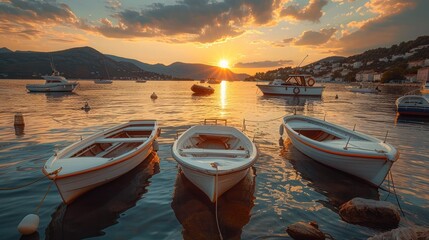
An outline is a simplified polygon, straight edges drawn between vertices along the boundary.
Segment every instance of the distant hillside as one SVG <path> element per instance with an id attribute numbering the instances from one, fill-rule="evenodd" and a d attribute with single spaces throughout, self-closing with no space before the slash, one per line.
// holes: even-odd
<path id="1" fill-rule="evenodd" d="M 4 47 L 2 48 L 0 48 L 0 53 L 6 53 L 13 52 L 9 49 Z"/>
<path id="2" fill-rule="evenodd" d="M 316 65 L 320 63 L 329 63 L 327 62 L 332 63 L 341 62 L 346 59 L 346 57 L 338 56 L 329 56 L 331 57 L 327 57 L 312 63 L 307 65 L 307 66 L 310 65 Z"/>
<path id="3" fill-rule="evenodd" d="M 246 74 L 237 74 L 228 69 L 223 69 L 219 67 L 201 64 L 192 64 L 188 63 L 176 62 L 167 66 L 162 64 L 149 64 L 141 62 L 137 60 L 133 59 L 124 58 L 112 55 L 105 55 L 116 61 L 125 62 L 129 62 L 134 64 L 144 70 L 158 73 L 163 74 L 169 75 L 180 78 L 195 79 L 204 79 L 211 78 L 231 80 L 242 80 L 250 76 Z"/>
<path id="4" fill-rule="evenodd" d="M 100 78 L 107 78 L 108 76 L 112 79 L 147 78 L 148 79 L 168 79 L 171 77 L 142 70 L 134 64 L 126 62 L 119 62 L 115 61 L 94 49 L 89 47 L 80 47 L 54 52 L 42 52 L 20 51 L 13 52 L 4 50 L 0 52 L 0 76 L 4 78 L 39 78 L 43 75 L 51 73 L 50 61 L 53 61 L 55 68 L 67 78 L 93 79 Z"/>
<path id="5" fill-rule="evenodd" d="M 271 80 L 275 78 L 285 78 L 290 74 L 299 72 L 311 74 L 314 76 L 319 77 L 325 76 L 329 78 L 328 74 L 332 74 L 330 78 L 343 77 L 348 81 L 354 81 L 356 73 L 363 71 L 374 71 L 380 73 L 382 73 L 390 69 L 398 69 L 405 74 L 416 74 L 417 70 L 416 67 L 408 69 L 408 62 L 429 59 L 429 36 L 421 36 L 413 40 L 399 43 L 387 48 L 380 48 L 368 50 L 362 53 L 348 57 L 333 56 L 322 59 L 299 68 L 295 68 L 287 67 L 256 74 L 252 77 L 251 77 L 246 80 L 254 80 L 258 79 L 263 80 Z M 339 73 L 344 70 L 345 74 Z"/>

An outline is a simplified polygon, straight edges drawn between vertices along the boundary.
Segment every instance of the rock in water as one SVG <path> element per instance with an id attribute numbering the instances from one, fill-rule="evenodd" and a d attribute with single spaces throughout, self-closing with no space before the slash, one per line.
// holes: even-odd
<path id="1" fill-rule="evenodd" d="M 417 227 L 401 227 L 384 233 L 378 234 L 372 237 L 368 238 L 368 240 L 383 240 L 387 239 L 406 240 L 425 240 L 429 239 L 429 228 Z"/>
<path id="2" fill-rule="evenodd" d="M 384 201 L 379 201 L 368 199 L 359 198 L 355 198 L 340 206 L 339 214 L 343 220 L 349 223 L 356 224 L 373 227 L 390 228 L 397 227 L 400 220 L 400 216 L 399 212 L 396 207 L 392 203 Z"/>
<path id="3" fill-rule="evenodd" d="M 293 239 L 300 240 L 322 240 L 326 239 L 324 233 L 319 230 L 318 227 L 317 223 L 313 222 L 308 223 L 302 222 L 298 222 L 288 226 L 286 231 Z"/>
<path id="4" fill-rule="evenodd" d="M 39 223 L 40 220 L 38 216 L 34 214 L 29 214 L 23 218 L 19 224 L 17 228 L 20 233 L 24 235 L 28 235 L 33 233 L 36 232 L 38 227 Z"/>

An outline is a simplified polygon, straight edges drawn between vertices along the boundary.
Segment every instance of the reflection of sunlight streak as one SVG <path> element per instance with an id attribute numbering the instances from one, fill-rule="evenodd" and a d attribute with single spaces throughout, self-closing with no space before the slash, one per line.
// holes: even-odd
<path id="1" fill-rule="evenodd" d="M 224 109 L 226 105 L 226 96 L 227 98 L 226 89 L 227 91 L 226 85 L 226 81 L 222 81 L 220 84 L 220 100 L 221 108 Z"/>

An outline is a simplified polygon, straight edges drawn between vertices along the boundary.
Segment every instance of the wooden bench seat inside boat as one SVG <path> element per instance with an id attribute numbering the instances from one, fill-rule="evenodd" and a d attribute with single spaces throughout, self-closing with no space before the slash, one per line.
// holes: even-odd
<path id="1" fill-rule="evenodd" d="M 94 142 L 99 143 L 113 143 L 120 142 L 124 143 L 137 142 L 143 142 L 149 139 L 147 138 L 105 138 L 101 139 L 98 139 Z"/>
<path id="2" fill-rule="evenodd" d="M 341 138 L 329 133 L 319 129 L 294 129 L 298 134 L 303 135 L 308 138 L 321 142 L 324 141 L 328 141 L 332 140 L 341 139 Z"/>
<path id="3" fill-rule="evenodd" d="M 123 129 L 121 130 L 123 131 L 151 131 L 155 128 L 151 127 L 127 127 Z"/>
<path id="4" fill-rule="evenodd" d="M 195 148 L 189 148 L 187 149 L 181 149 L 181 152 L 185 154 L 204 154 L 223 155 L 227 155 L 240 156 L 248 156 L 249 154 L 250 153 L 246 150 L 233 150 L 215 149 Z"/>

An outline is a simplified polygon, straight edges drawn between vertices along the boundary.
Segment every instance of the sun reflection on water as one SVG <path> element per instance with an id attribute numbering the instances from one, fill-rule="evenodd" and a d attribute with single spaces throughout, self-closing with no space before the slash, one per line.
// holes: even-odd
<path id="1" fill-rule="evenodd" d="M 226 109 L 225 108 L 227 104 L 226 97 L 227 99 L 227 85 L 226 87 L 227 82 L 222 80 L 220 84 L 220 105 L 222 109 Z"/>

